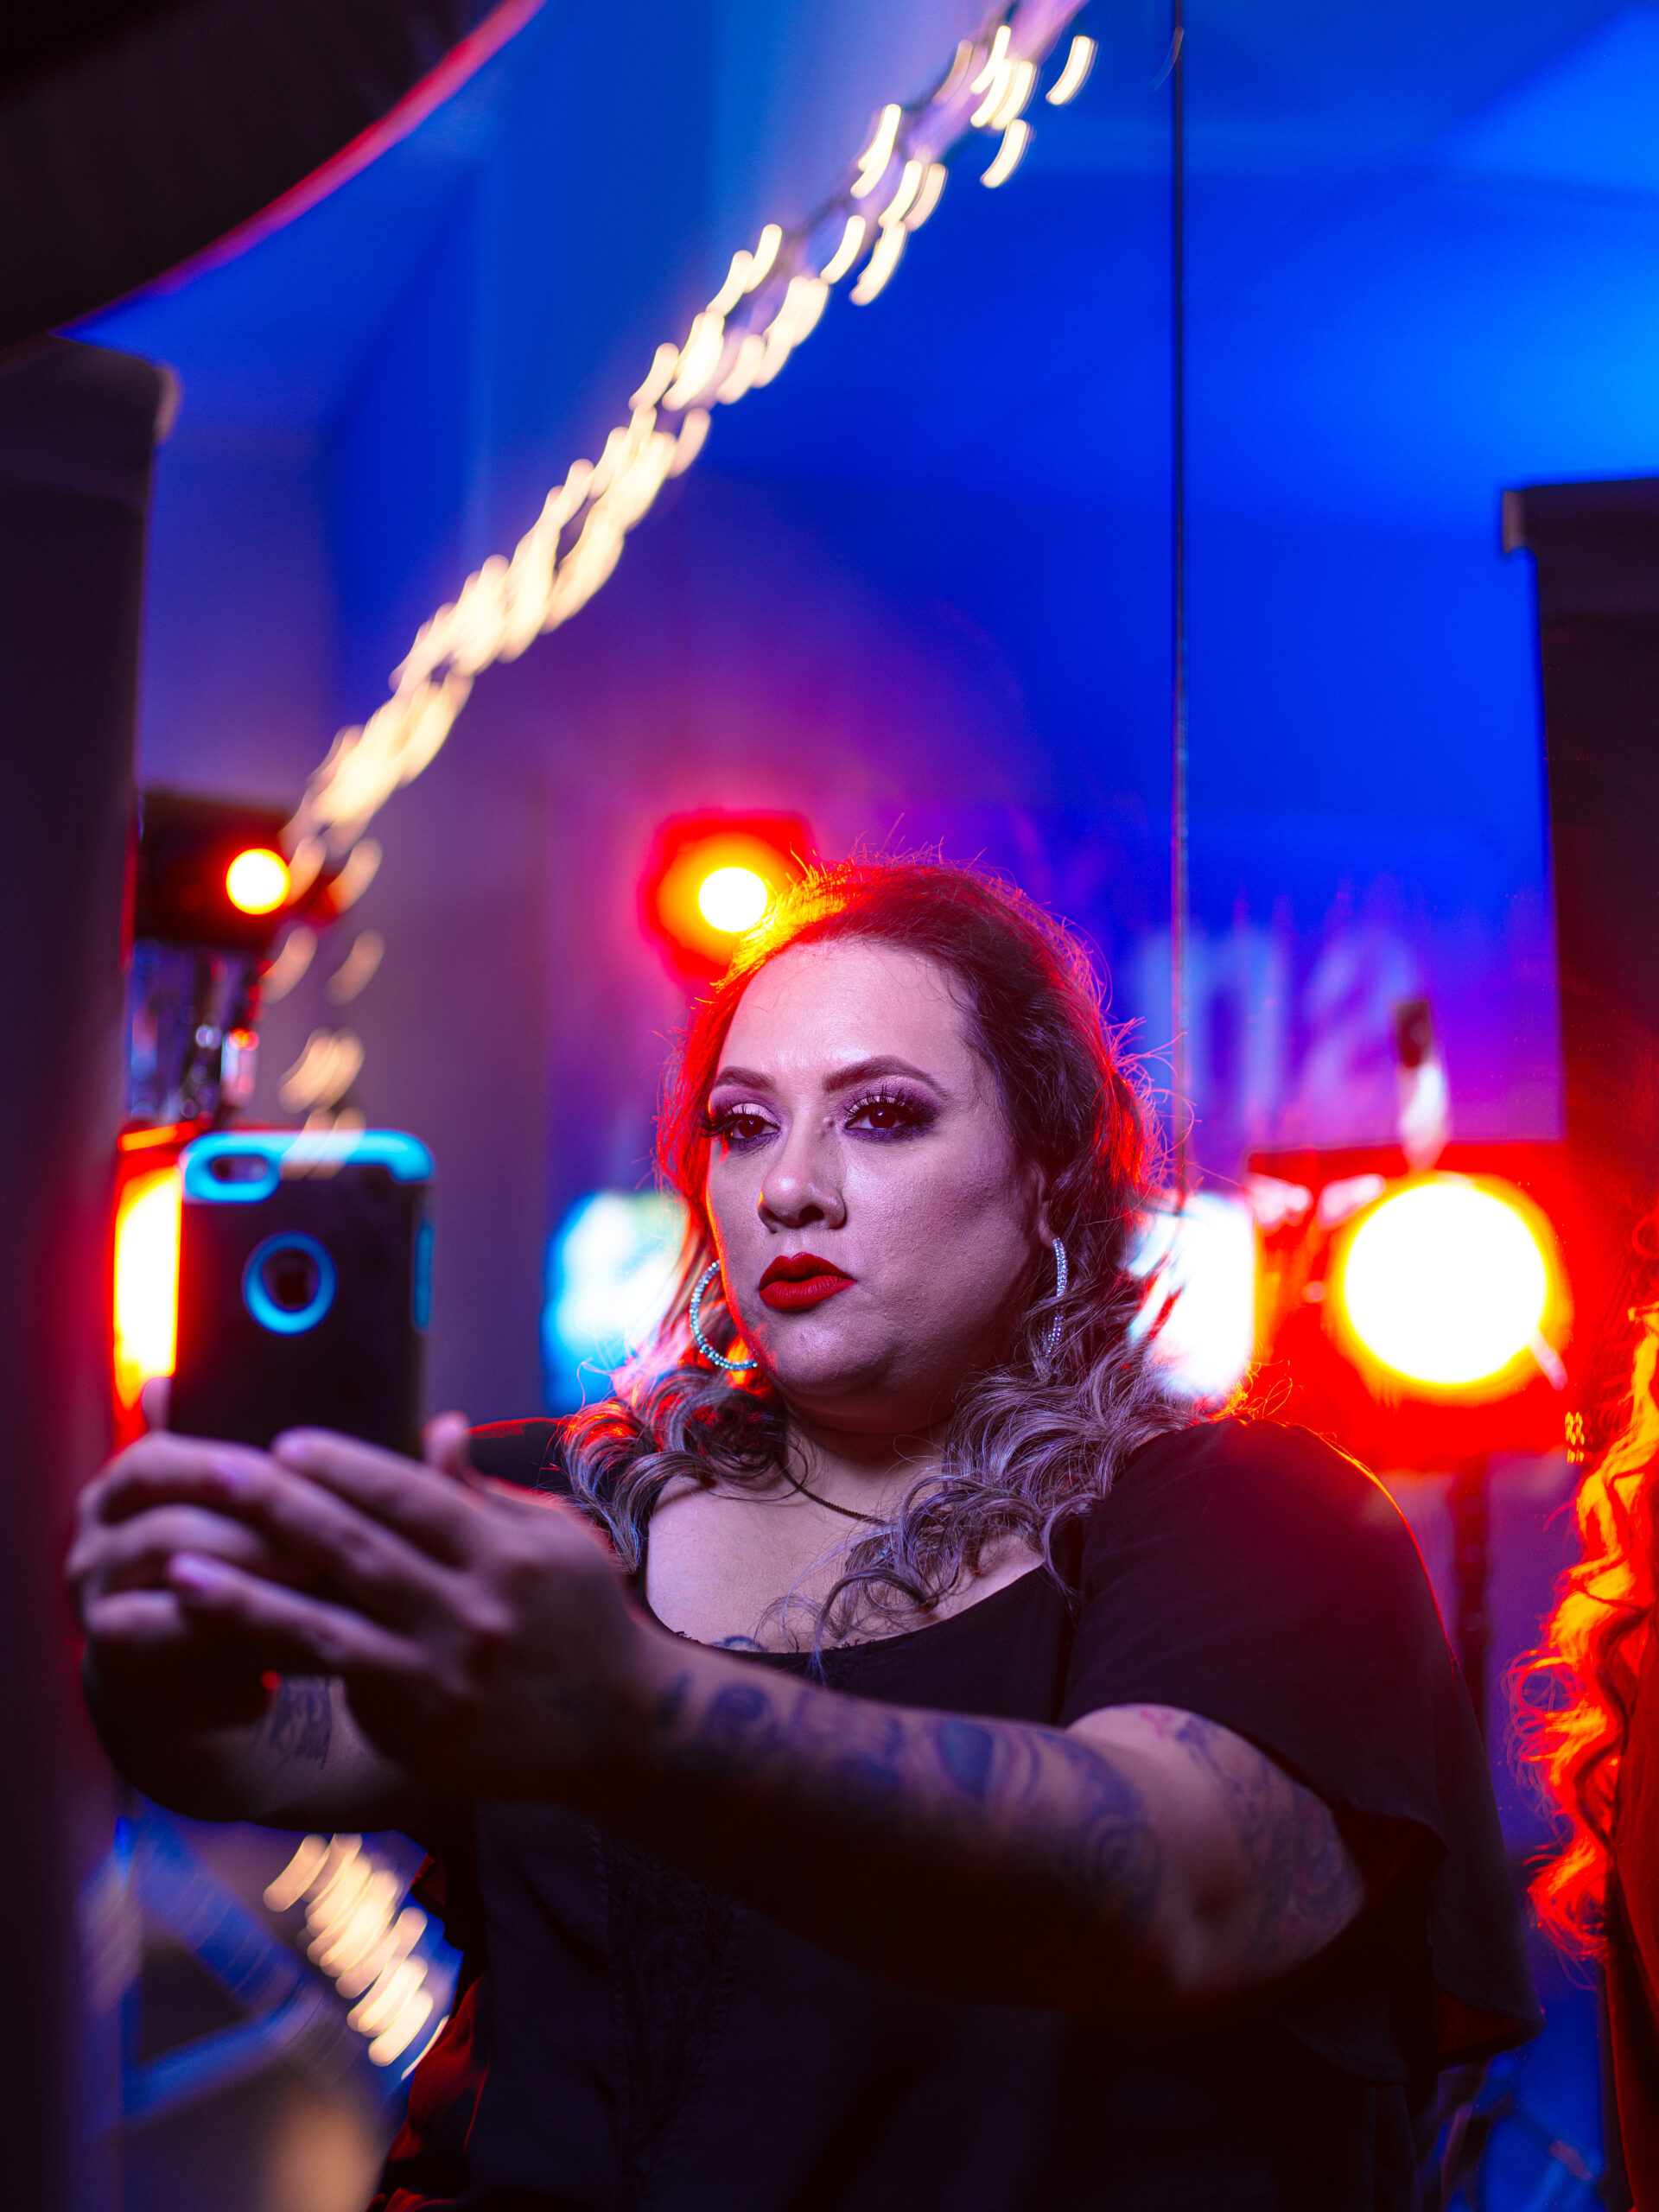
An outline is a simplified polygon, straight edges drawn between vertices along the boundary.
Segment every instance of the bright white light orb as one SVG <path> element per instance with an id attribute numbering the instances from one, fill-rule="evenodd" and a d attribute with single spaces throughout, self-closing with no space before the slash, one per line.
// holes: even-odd
<path id="1" fill-rule="evenodd" d="M 1499 1374 L 1538 1337 L 1549 1295 L 1549 1271 L 1543 1250 L 1522 1212 L 1490 1191 L 1447 1175 L 1409 1186 L 1380 1204 L 1356 1230 L 1343 1262 L 1338 1293 L 1349 1324 L 1362 1344 L 1379 1363 L 1411 1382 L 1446 1388 L 1478 1383 Z"/>
<path id="2" fill-rule="evenodd" d="M 739 865 L 717 868 L 704 879 L 698 890 L 698 906 L 706 921 L 715 929 L 736 936 L 752 928 L 762 918 L 772 897 L 765 880 L 753 870 Z"/>
<path id="3" fill-rule="evenodd" d="M 288 897 L 290 880 L 289 868 L 279 854 L 266 848 L 249 848 L 238 854 L 229 865 L 226 879 L 226 890 L 233 906 L 248 915 L 261 915 L 275 912 Z"/>

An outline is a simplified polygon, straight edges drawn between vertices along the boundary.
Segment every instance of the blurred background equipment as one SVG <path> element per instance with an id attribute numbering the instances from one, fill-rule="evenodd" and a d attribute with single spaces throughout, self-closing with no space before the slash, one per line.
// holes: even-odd
<path id="1" fill-rule="evenodd" d="M 1651 1303 L 1659 1287 L 1659 1248 L 1653 1212 L 1659 1167 L 1659 872 L 1653 865 L 1651 829 L 1659 817 L 1659 478 L 1533 485 L 1504 495 L 1505 545 L 1530 552 L 1536 575 L 1539 647 L 1550 808 L 1561 1029 L 1564 1119 L 1584 1216 L 1584 1375 L 1575 1398 L 1582 1450 L 1598 1451 L 1618 1427 L 1635 1339 L 1630 1309 Z"/>
<path id="2" fill-rule="evenodd" d="M 1258 1410 L 1313 1427 L 1398 1486 L 1401 1477 L 1450 1476 L 1447 1507 L 1454 1522 L 1455 1604 L 1449 1622 L 1482 1726 L 1488 1708 L 1488 1475 L 1494 1457 L 1564 1452 L 1573 1312 L 1567 1259 L 1580 1214 L 1567 1157 L 1559 1145 L 1449 1143 L 1432 1172 L 1414 1172 L 1401 1147 L 1253 1154 L 1246 1188 L 1260 1228 L 1258 1359 L 1249 1395 Z"/>
<path id="3" fill-rule="evenodd" d="M 675 1194 L 651 1190 L 597 1192 L 578 1201 L 550 1238 L 542 1329 L 545 1404 L 554 1413 L 568 1413 L 610 1393 L 612 1374 L 645 1342 L 666 1307 L 687 1225 L 682 1204 Z"/>
<path id="4" fill-rule="evenodd" d="M 280 844 L 288 811 L 154 789 L 140 798 L 133 930 L 135 941 L 129 995 L 127 1114 L 133 1122 L 212 1124 L 218 1116 L 246 1104 L 254 1089 L 260 973 L 290 896 L 290 876 Z"/>

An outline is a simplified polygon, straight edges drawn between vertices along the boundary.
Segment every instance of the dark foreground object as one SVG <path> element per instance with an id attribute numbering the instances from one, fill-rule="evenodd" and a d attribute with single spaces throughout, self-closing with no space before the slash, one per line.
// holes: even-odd
<path id="1" fill-rule="evenodd" d="M 59 1572 L 74 1497 L 107 1450 L 109 1346 L 106 1224 L 119 1101 L 123 896 L 131 812 L 135 682 L 151 446 L 162 379 L 149 363 L 56 341 L 0 378 L 0 989 L 5 1076 L 0 1084 L 0 1677 L 7 1686 L 0 1757 L 0 1895 L 7 1900 L 4 2202 L 40 2212 L 83 2212 L 112 2202 L 116 2069 L 113 1993 L 99 1989 L 99 1921 L 90 1899 L 86 1959 L 77 1933 L 80 1891 L 109 1849 L 113 1784 L 81 1707 Z"/>

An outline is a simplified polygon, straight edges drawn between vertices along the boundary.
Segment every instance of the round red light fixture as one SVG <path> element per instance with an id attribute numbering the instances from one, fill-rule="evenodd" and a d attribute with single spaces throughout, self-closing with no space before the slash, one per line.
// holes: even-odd
<path id="1" fill-rule="evenodd" d="M 793 815 L 741 815 L 708 811 L 671 818 L 659 826 L 641 888 L 641 919 L 677 976 L 686 982 L 712 981 L 728 969 L 743 937 L 761 924 L 777 896 L 802 877 L 814 857 L 811 833 L 802 817 Z"/>

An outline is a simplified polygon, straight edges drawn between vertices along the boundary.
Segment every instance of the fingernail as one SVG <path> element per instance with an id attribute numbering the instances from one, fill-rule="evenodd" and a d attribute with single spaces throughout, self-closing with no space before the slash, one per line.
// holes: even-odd
<path id="1" fill-rule="evenodd" d="M 227 1495 L 241 1495 L 247 1488 L 248 1474 L 245 1465 L 234 1459 L 215 1456 L 209 1464 L 216 1485 Z"/>
<path id="2" fill-rule="evenodd" d="M 202 1556 L 186 1554 L 174 1554 L 169 1566 L 169 1578 L 175 1585 L 187 1591 L 207 1594 L 222 1586 L 224 1579 L 218 1567 Z"/>

